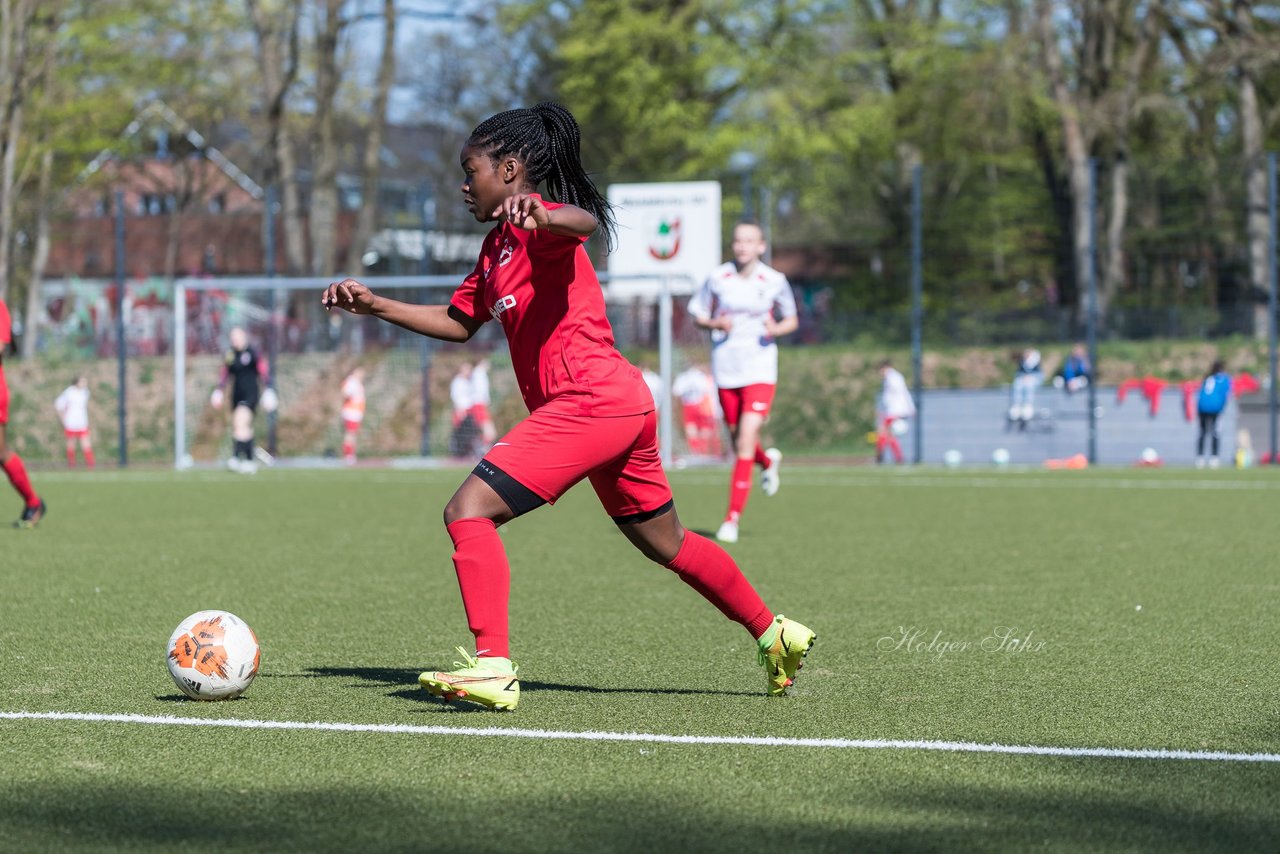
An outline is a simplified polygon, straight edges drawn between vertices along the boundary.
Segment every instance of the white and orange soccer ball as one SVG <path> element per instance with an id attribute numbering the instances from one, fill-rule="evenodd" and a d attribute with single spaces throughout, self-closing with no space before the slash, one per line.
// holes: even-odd
<path id="1" fill-rule="evenodd" d="M 168 668 L 177 686 L 190 698 L 200 700 L 218 700 L 238 697 L 249 687 L 258 672 L 260 661 L 260 650 L 255 634 L 244 621 L 229 612 L 218 610 L 206 610 L 190 615 L 180 623 L 171 636 L 166 649 Z"/>

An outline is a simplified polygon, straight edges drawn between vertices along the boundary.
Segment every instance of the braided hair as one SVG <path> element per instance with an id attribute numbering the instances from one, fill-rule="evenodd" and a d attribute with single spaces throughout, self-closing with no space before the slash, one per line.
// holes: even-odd
<path id="1" fill-rule="evenodd" d="M 603 228 L 608 247 L 612 248 L 616 225 L 611 206 L 582 167 L 580 156 L 580 128 L 573 116 L 565 107 L 553 102 L 542 102 L 531 108 L 519 108 L 498 113 L 479 124 L 468 139 L 468 144 L 487 153 L 494 160 L 510 156 L 522 161 L 529 179 L 535 186 L 545 181 L 547 198 L 551 201 L 575 205 L 591 213 Z"/>

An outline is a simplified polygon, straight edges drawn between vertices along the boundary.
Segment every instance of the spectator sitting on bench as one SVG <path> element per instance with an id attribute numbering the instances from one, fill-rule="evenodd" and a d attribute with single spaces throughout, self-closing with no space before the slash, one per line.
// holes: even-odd
<path id="1" fill-rule="evenodd" d="M 1043 379 L 1040 352 L 1028 347 L 1015 356 L 1017 367 L 1011 386 L 1011 402 L 1008 414 L 1009 423 L 1017 425 L 1019 431 L 1025 431 L 1027 424 L 1033 419 L 1035 412 L 1035 393 Z"/>
<path id="2" fill-rule="evenodd" d="M 1077 344 L 1073 348 L 1065 360 L 1059 373 L 1054 378 L 1053 382 L 1055 387 L 1064 389 L 1069 394 L 1085 389 L 1090 384 L 1092 375 L 1092 367 L 1089 362 L 1086 350 L 1083 345 Z"/>

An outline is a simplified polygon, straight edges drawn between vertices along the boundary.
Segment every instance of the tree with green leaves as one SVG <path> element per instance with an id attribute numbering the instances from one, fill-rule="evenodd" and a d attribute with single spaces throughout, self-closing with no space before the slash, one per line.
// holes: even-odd
<path id="1" fill-rule="evenodd" d="M 47 41 L 56 25 L 56 3 L 42 7 L 34 0 L 0 0 L 0 299 L 6 299 L 9 293 L 18 183 L 18 158 L 24 139 L 24 121 L 32 91 L 42 68 L 43 42 Z"/>

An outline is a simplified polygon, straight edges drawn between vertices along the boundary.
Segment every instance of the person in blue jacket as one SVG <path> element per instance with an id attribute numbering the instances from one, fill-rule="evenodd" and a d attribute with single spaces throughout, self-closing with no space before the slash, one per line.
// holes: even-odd
<path id="1" fill-rule="evenodd" d="M 1211 454 L 1208 463 L 1211 468 L 1217 468 L 1219 464 L 1219 448 L 1220 440 L 1217 424 L 1219 417 L 1225 409 L 1230 396 L 1231 386 L 1231 379 L 1224 369 L 1224 363 L 1220 360 L 1216 360 L 1202 382 L 1197 397 L 1197 408 L 1199 424 L 1199 434 L 1197 442 L 1197 468 L 1204 468 L 1206 461 L 1204 454 L 1206 437 L 1211 437 Z"/>
<path id="2" fill-rule="evenodd" d="M 1063 389 L 1069 394 L 1079 391 L 1087 387 L 1091 381 L 1092 371 L 1085 346 L 1077 344 L 1073 348 L 1065 360 L 1058 376 L 1053 379 L 1055 387 Z"/>

